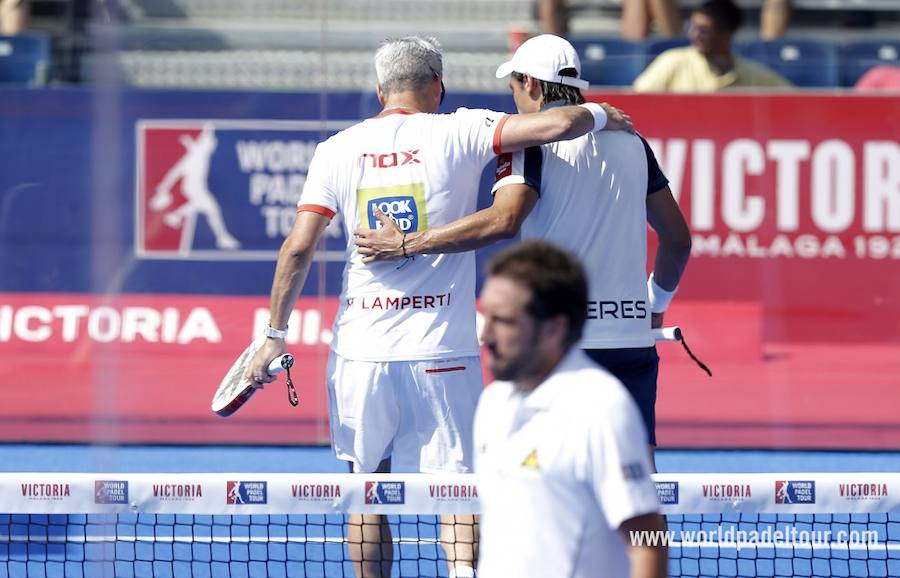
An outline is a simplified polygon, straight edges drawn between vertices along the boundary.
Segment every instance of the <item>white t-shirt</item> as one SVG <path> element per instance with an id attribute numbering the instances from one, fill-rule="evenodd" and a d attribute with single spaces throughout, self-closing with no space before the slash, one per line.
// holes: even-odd
<path id="1" fill-rule="evenodd" d="M 653 345 L 646 279 L 647 241 L 646 200 L 648 195 L 661 189 L 667 184 L 646 142 L 640 137 L 620 131 L 602 131 L 568 141 L 561 141 L 515 153 L 501 154 L 497 161 L 497 179 L 492 192 L 507 184 L 526 183 L 538 192 L 540 199 L 521 227 L 521 238 L 537 237 L 546 239 L 573 252 L 585 265 L 589 282 L 588 317 L 580 347 L 590 349 L 649 347 Z"/>
<path id="2" fill-rule="evenodd" d="M 479 576 L 483 578 L 507 578 L 515 576 L 628 577 L 630 565 L 625 544 L 617 529 L 626 520 L 658 510 L 657 495 L 652 481 L 645 429 L 636 405 L 620 382 L 588 359 L 582 350 L 572 349 L 547 379 L 530 394 L 523 395 L 509 382 L 495 382 L 483 392 L 476 413 L 474 429 L 475 463 L 482 509 Z"/>
<path id="3" fill-rule="evenodd" d="M 407 233 L 449 223 L 475 211 L 479 182 L 484 167 L 499 151 L 503 112 L 461 109 L 451 114 L 410 114 L 399 110 L 362 122 L 336 134 L 317 146 L 297 210 L 311 210 L 329 216 L 341 212 L 348 241 L 340 307 L 334 324 L 332 350 L 346 359 L 369 361 L 417 360 L 479 355 L 475 329 L 475 261 L 473 253 L 422 255 L 409 259 L 364 265 L 352 239 L 352 230 L 359 226 L 374 228 L 378 225 L 372 210 L 377 205 Z"/>

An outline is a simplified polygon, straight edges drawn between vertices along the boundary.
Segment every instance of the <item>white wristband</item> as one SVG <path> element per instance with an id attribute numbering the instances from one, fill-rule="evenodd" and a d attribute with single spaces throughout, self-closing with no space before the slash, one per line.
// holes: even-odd
<path id="1" fill-rule="evenodd" d="M 275 329 L 270 325 L 265 328 L 264 334 L 267 338 L 284 339 L 287 335 L 287 327 L 283 330 Z"/>
<path id="2" fill-rule="evenodd" d="M 597 103 L 590 102 L 578 105 L 586 109 L 592 114 L 594 121 L 593 132 L 603 130 L 607 123 L 608 117 L 604 109 Z"/>
<path id="3" fill-rule="evenodd" d="M 671 291 L 667 291 L 661 287 L 655 282 L 654 276 L 652 272 L 647 282 L 650 305 L 650 309 L 652 313 L 664 313 L 667 309 L 677 290 L 677 287 Z"/>

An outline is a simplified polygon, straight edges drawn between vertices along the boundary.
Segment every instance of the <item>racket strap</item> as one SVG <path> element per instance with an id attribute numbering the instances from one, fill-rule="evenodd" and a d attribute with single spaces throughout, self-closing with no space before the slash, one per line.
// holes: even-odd
<path id="1" fill-rule="evenodd" d="M 711 370 L 701 361 L 694 355 L 688 346 L 684 338 L 683 332 L 682 332 L 679 339 L 683 347 L 693 361 L 704 371 L 712 378 Z"/>
<path id="2" fill-rule="evenodd" d="M 286 367 L 285 370 L 286 370 L 288 397 L 289 403 L 294 407 L 298 406 L 299 402 L 299 398 L 292 380 L 291 375 L 290 367 Z"/>

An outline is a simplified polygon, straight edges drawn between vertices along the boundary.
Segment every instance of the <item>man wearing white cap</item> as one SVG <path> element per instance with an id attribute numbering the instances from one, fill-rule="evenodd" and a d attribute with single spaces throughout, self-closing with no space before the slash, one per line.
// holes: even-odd
<path id="1" fill-rule="evenodd" d="M 638 135 L 622 132 L 602 132 L 498 156 L 492 206 L 442 227 L 433 228 L 405 237 L 406 254 L 468 251 L 502 239 L 514 237 L 521 228 L 522 237 L 543 237 L 569 250 L 581 259 L 588 271 L 590 292 L 587 322 L 580 347 L 623 382 L 639 406 L 651 446 L 655 446 L 655 407 L 658 360 L 651 328 L 662 327 L 663 314 L 675 292 L 690 255 L 690 231 L 647 142 Z M 580 78 L 580 59 L 571 44 L 558 36 L 544 34 L 525 41 L 510 60 L 497 68 L 497 77 L 510 76 L 510 88 L 520 114 L 584 102 L 580 89 L 588 88 L 588 82 Z M 386 226 L 378 231 L 358 232 L 358 244 L 366 262 L 396 257 L 399 242 L 396 229 Z M 646 279 L 648 221 L 658 234 L 659 242 L 652 275 Z"/>

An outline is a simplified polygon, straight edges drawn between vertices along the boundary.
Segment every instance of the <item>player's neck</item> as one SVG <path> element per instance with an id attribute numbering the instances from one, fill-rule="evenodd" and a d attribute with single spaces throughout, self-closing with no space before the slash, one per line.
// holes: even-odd
<path id="1" fill-rule="evenodd" d="M 385 97 L 382 114 L 396 111 L 407 113 L 430 113 L 437 112 L 424 96 L 411 91 L 400 92 Z"/>
<path id="2" fill-rule="evenodd" d="M 733 56 L 729 48 L 720 49 L 706 55 L 706 58 L 710 65 L 722 74 L 729 72 L 734 67 Z"/>
<path id="3" fill-rule="evenodd" d="M 522 377 L 514 382 L 517 390 L 523 393 L 529 393 L 536 389 L 545 381 L 561 362 L 568 351 L 560 351 L 562 352 L 543 358 L 541 362 L 530 375 Z"/>

